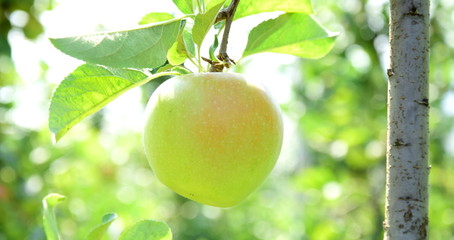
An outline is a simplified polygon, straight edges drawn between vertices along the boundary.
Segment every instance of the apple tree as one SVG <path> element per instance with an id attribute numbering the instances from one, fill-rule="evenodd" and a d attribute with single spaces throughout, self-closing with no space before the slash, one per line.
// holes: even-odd
<path id="1" fill-rule="evenodd" d="M 52 97 L 49 118 L 49 127 L 57 140 L 64 136 L 73 126 L 86 117 L 95 112 L 123 93 L 159 77 L 190 74 L 195 69 L 196 75 L 206 71 L 220 72 L 234 64 L 241 64 L 241 60 L 232 59 L 227 53 L 227 46 L 231 25 L 234 20 L 258 13 L 280 11 L 284 13 L 275 18 L 264 21 L 251 30 L 241 58 L 257 53 L 268 52 L 290 54 L 305 58 L 318 58 L 325 55 L 332 47 L 334 40 L 334 35 L 328 32 L 313 19 L 310 1 L 288 1 L 284 2 L 270 1 L 258 3 L 253 1 L 224 1 L 220 0 L 189 2 L 175 0 L 174 2 L 184 15 L 176 16 L 166 13 L 150 13 L 141 20 L 142 26 L 133 29 L 80 36 L 50 39 L 54 46 L 69 55 L 87 62 L 64 79 Z M 401 2 L 391 2 L 390 32 L 391 36 L 391 65 L 388 71 L 389 82 L 388 162 L 387 217 L 384 225 L 387 239 L 402 239 L 409 234 L 416 234 L 421 240 L 427 237 L 427 212 L 428 146 L 427 141 L 428 129 L 428 92 L 427 88 L 428 60 L 428 1 L 413 1 Z M 213 27 L 218 33 L 214 41 L 208 49 L 204 49 L 203 42 Z M 217 37 L 223 32 L 218 54 L 214 54 L 219 45 Z M 148 155 L 158 156 L 159 149 Z M 186 193 L 185 196 L 191 198 L 191 193 Z M 421 35 L 412 35 L 417 32 Z"/>
<path id="2" fill-rule="evenodd" d="M 160 180 L 175 191 L 191 199 L 215 206 L 227 207 L 238 203 L 257 187 L 269 173 L 277 160 L 282 142 L 282 122 L 279 111 L 263 88 L 236 75 L 222 72 L 234 65 L 240 65 L 242 58 L 255 54 L 266 52 L 289 54 L 305 58 L 319 58 L 327 54 L 333 46 L 336 35 L 325 30 L 315 19 L 310 1 L 271 1 L 235 0 L 185 1 L 173 0 L 181 12 L 181 16 L 174 16 L 168 13 L 152 12 L 143 17 L 138 27 L 124 30 L 50 39 L 53 45 L 64 53 L 86 62 L 67 76 L 56 89 L 52 97 L 49 112 L 49 127 L 57 142 L 76 124 L 127 91 L 164 76 L 179 76 L 164 83 L 150 99 L 148 118 L 144 131 L 145 150 L 153 169 Z M 234 20 L 264 12 L 281 12 L 276 18 L 268 19 L 251 29 L 241 59 L 233 59 L 226 53 L 230 29 Z M 203 44 L 209 32 L 216 32 L 214 42 L 208 48 Z M 58 228 L 47 227 L 47 233 L 58 237 Z M 112 215 L 106 215 L 106 222 L 99 227 L 103 229 L 113 220 Z M 48 226 L 55 226 L 51 217 L 44 220 Z M 132 235 L 119 239 L 132 239 Z M 219 44 L 218 36 L 223 33 Z"/>

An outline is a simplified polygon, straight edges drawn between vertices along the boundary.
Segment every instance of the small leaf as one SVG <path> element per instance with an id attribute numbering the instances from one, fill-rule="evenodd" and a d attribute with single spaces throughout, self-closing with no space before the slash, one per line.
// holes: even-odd
<path id="1" fill-rule="evenodd" d="M 148 76 L 139 71 L 124 69 L 110 69 L 105 67 L 87 64 L 84 64 L 79 67 L 62 81 L 53 94 L 49 110 L 49 127 L 54 136 L 56 142 L 77 123 L 86 117 L 94 113 L 113 100 L 128 90 L 141 85 L 151 80 L 161 76 L 170 75 L 175 75 L 175 73 L 166 72 L 154 75 Z"/>
<path id="2" fill-rule="evenodd" d="M 269 52 L 289 54 L 305 58 L 319 58 L 327 54 L 333 46 L 335 39 L 335 34 L 328 32 L 315 21 L 311 16 L 304 14 L 289 13 L 281 15 L 277 18 L 263 22 L 257 26 L 249 33 L 247 45 L 243 53 L 243 57 L 256 53 Z"/>
<path id="3" fill-rule="evenodd" d="M 56 218 L 55 213 L 55 206 L 62 202 L 62 201 L 66 199 L 66 197 L 62 195 L 54 193 L 51 193 L 44 197 L 42 201 L 43 207 L 43 221 L 44 229 L 46 236 L 48 240 L 60 240 L 61 238 L 59 232 Z"/>
<path id="4" fill-rule="evenodd" d="M 172 234 L 170 229 L 166 223 L 162 222 L 155 221 L 149 220 L 145 220 L 137 223 L 131 227 L 125 230 L 120 236 L 119 240 L 172 240 Z"/>
<path id="5" fill-rule="evenodd" d="M 218 30 L 222 28 L 223 26 L 224 28 L 225 22 L 226 21 L 219 21 L 218 23 L 214 24 L 214 29 Z"/>
<path id="6" fill-rule="evenodd" d="M 174 66 L 171 70 L 175 72 L 177 72 L 181 74 L 181 75 L 188 74 L 194 73 L 189 70 L 189 69 L 182 66 Z"/>
<path id="7" fill-rule="evenodd" d="M 113 213 L 108 213 L 102 217 L 102 223 L 96 227 L 90 232 L 86 238 L 86 240 L 101 240 L 104 236 L 112 222 L 117 219 L 117 214 Z"/>
<path id="8" fill-rule="evenodd" d="M 157 68 L 155 73 L 159 73 L 171 70 L 174 66 L 175 65 L 170 64 L 166 64 L 162 66 L 158 69 Z"/>
<path id="9" fill-rule="evenodd" d="M 194 13 L 193 6 L 193 0 L 173 0 L 174 3 L 182 13 L 187 14 L 192 14 Z"/>
<path id="10" fill-rule="evenodd" d="M 186 45 L 184 41 L 184 35 L 183 37 L 184 32 L 184 28 L 181 28 L 181 29 L 176 41 L 169 50 L 167 54 L 167 58 L 169 62 L 173 65 L 179 65 L 183 63 L 189 57 L 194 56 L 190 54 L 186 49 Z"/>
<path id="11" fill-rule="evenodd" d="M 143 17 L 139 23 L 139 24 L 143 25 L 144 24 L 148 24 L 153 23 L 160 22 L 172 19 L 175 17 L 172 14 L 164 12 L 151 12 L 153 13 L 149 13 Z"/>
<path id="12" fill-rule="evenodd" d="M 203 40 L 213 24 L 216 18 L 217 14 L 224 4 L 226 0 L 214 0 L 208 3 L 213 6 L 204 13 L 200 13 L 196 15 L 192 32 L 194 43 L 198 45 L 200 47 L 203 41 Z"/>
<path id="13" fill-rule="evenodd" d="M 63 195 L 55 193 L 50 193 L 52 194 L 48 194 L 43 200 L 43 204 L 46 206 L 50 207 L 54 207 L 56 206 L 66 199 L 67 198 Z"/>
<path id="14" fill-rule="evenodd" d="M 61 38 L 51 38 L 50 40 L 56 48 L 71 56 L 90 63 L 119 68 L 152 68 L 160 66 L 166 61 L 167 51 L 175 41 L 180 29 L 182 19 L 175 19 L 167 21 L 143 26 L 139 28 L 128 30 L 87 35 L 81 36 Z"/>
<path id="15" fill-rule="evenodd" d="M 217 59 L 215 55 L 215 52 L 217 48 L 219 43 L 218 40 L 218 36 L 219 35 L 215 34 L 214 39 L 214 41 L 212 45 L 210 46 L 209 51 L 209 55 L 211 60 L 213 61 L 217 61 Z"/>
<path id="16" fill-rule="evenodd" d="M 284 0 L 286 1 L 278 0 L 264 0 L 260 1 L 254 0 L 242 0 L 238 6 L 234 16 L 234 20 L 247 16 L 264 12 L 270 12 L 281 11 L 289 13 L 297 13 L 314 14 L 313 10 L 311 0 Z"/>
<path id="17" fill-rule="evenodd" d="M 183 63 L 187 58 L 187 54 L 186 56 L 185 51 L 182 51 L 179 47 L 180 43 L 179 45 L 178 41 L 173 44 L 173 45 L 169 50 L 167 56 L 167 58 L 170 64 L 175 65 L 179 65 Z"/>

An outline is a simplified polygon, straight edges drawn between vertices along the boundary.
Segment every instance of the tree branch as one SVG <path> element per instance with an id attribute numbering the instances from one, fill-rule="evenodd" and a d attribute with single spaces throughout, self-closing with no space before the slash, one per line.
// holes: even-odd
<path id="1" fill-rule="evenodd" d="M 230 59 L 227 53 L 227 47 L 229 34 L 231 26 L 234 16 L 235 12 L 240 0 L 232 0 L 230 4 L 227 8 L 222 9 L 218 14 L 216 18 L 215 23 L 225 20 L 225 27 L 223 35 L 220 46 L 219 53 L 217 57 L 221 62 L 210 62 L 211 66 L 210 68 L 210 72 L 222 72 L 225 66 L 227 68 L 236 63 L 231 59 Z"/>

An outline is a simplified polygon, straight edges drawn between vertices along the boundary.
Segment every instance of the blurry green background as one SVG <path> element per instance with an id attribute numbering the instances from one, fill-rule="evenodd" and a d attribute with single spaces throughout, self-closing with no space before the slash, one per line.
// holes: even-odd
<path id="1" fill-rule="evenodd" d="M 99 223 L 104 213 L 115 212 L 120 216 L 110 228 L 109 237 L 116 240 L 121 230 L 142 219 L 164 220 L 169 224 L 176 239 L 201 240 L 242 240 L 267 239 L 282 240 L 305 239 L 382 239 L 382 225 L 384 214 L 386 116 L 387 86 L 385 72 L 388 62 L 388 5 L 387 1 L 333 0 L 313 0 L 319 21 L 331 30 L 340 32 L 334 49 L 328 56 L 318 60 L 306 60 L 276 55 L 262 55 L 244 60 L 235 70 L 249 75 L 268 76 L 271 91 L 278 100 L 285 116 L 286 134 L 283 151 L 275 169 L 262 186 L 240 205 L 227 209 L 209 207 L 180 197 L 159 183 L 150 168 L 142 150 L 140 129 L 141 120 L 140 115 L 149 96 L 163 79 L 148 84 L 121 97 L 106 108 L 80 123 L 57 144 L 53 144 L 46 122 L 48 105 L 53 89 L 78 63 L 56 51 L 43 51 L 43 46 L 49 46 L 46 35 L 49 24 L 56 24 L 51 17 L 66 0 L 0 0 L 0 239 L 45 239 L 41 221 L 41 199 L 50 192 L 57 192 L 68 197 L 58 208 L 57 215 L 63 239 L 83 239 L 90 229 Z M 454 84 L 454 2 L 449 0 L 432 1 L 430 97 L 431 110 L 430 127 L 431 134 L 430 157 L 432 167 L 430 178 L 430 239 L 454 240 Z M 109 8 L 100 1 L 77 1 L 88 10 L 98 12 L 100 23 Z M 71 20 L 77 25 L 86 24 L 84 12 L 76 13 L 77 18 Z M 49 58 L 60 54 L 74 65 Z M 112 4 L 125 5 L 125 13 L 132 2 L 111 1 Z M 61 27 L 71 33 L 71 23 L 60 22 Z M 134 6 L 151 12 L 156 10 L 142 6 Z"/>

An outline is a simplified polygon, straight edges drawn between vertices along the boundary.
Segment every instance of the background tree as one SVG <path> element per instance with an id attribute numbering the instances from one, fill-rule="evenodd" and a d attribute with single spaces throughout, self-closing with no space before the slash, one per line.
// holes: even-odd
<path id="1" fill-rule="evenodd" d="M 385 239 L 427 239 L 428 213 L 428 176 L 429 172 L 428 159 L 428 135 L 429 105 L 428 88 L 429 66 L 429 0 L 421 1 L 391 1 L 390 35 L 391 55 L 391 65 L 387 72 L 389 78 L 388 95 L 388 124 L 387 163 L 386 218 L 384 223 L 385 231 Z"/>

